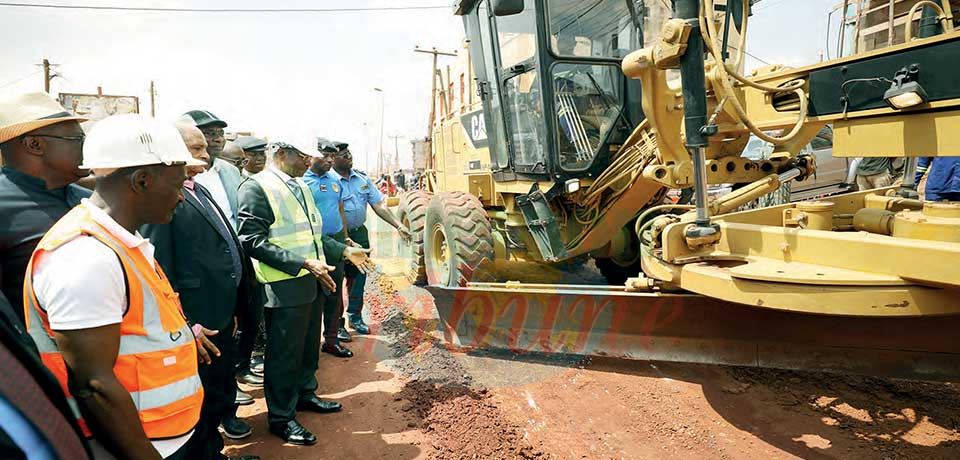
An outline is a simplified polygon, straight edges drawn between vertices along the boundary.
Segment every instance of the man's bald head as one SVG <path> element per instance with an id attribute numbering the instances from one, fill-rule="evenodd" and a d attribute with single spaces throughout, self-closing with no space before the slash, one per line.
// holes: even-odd
<path id="1" fill-rule="evenodd" d="M 228 141 L 225 145 L 221 154 L 220 158 L 232 164 L 238 168 L 242 168 L 245 163 L 244 153 L 241 147 L 234 142 Z"/>
<path id="2" fill-rule="evenodd" d="M 209 155 L 207 152 L 207 142 L 201 130 L 195 126 L 189 123 L 180 121 L 175 124 L 185 144 L 193 157 L 193 158 L 201 160 L 209 163 Z M 189 166 L 187 169 L 187 174 L 189 178 L 193 178 L 197 174 L 204 172 L 205 168 L 202 166 Z"/>

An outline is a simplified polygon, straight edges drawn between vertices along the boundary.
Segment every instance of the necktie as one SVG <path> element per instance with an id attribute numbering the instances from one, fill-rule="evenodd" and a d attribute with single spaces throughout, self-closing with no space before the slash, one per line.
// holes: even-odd
<path id="1" fill-rule="evenodd" d="M 307 206 L 305 202 L 305 198 L 302 189 L 296 180 L 297 179 L 291 179 L 286 183 L 303 208 L 305 213 L 307 212 Z"/>
<path id="2" fill-rule="evenodd" d="M 0 344 L 0 374 L 0 391 L 9 403 L 18 409 L 21 414 L 25 417 L 50 444 L 59 459 L 72 460 L 81 460 L 87 458 L 84 448 L 78 436 L 69 423 L 57 409 L 31 374 L 6 346 Z"/>
<path id="3" fill-rule="evenodd" d="M 296 179 L 293 178 L 286 182 L 286 183 L 298 201 L 300 203 L 305 215 L 310 219 L 310 213 L 306 204 L 303 190 Z M 322 257 L 323 253 L 322 248 L 317 245 L 316 241 L 314 241 L 314 248 L 317 254 Z M 311 233 L 313 230 L 312 225 L 311 227 Z"/>

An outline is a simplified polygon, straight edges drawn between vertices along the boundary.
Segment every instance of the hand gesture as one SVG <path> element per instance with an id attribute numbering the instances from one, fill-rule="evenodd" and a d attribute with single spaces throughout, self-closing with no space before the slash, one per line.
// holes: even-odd
<path id="1" fill-rule="evenodd" d="M 376 265 L 368 256 L 371 251 L 370 249 L 366 249 L 353 247 L 346 247 L 344 251 L 343 256 L 347 261 L 353 265 L 364 274 L 370 274 L 376 269 Z"/>
<path id="2" fill-rule="evenodd" d="M 402 225 L 397 226 L 397 230 L 400 235 L 403 239 L 407 240 L 411 239 L 413 235 L 412 234 L 409 229 Z"/>
<path id="3" fill-rule="evenodd" d="M 360 245 L 359 245 L 351 239 L 350 238 L 346 238 L 346 245 L 349 247 L 360 247 Z"/>
<path id="4" fill-rule="evenodd" d="M 212 363 L 213 357 L 219 357 L 221 353 L 219 350 L 207 337 L 217 335 L 219 331 L 215 330 L 210 330 L 200 326 L 199 334 L 196 334 L 196 339 L 198 343 L 198 352 L 201 363 L 208 364 Z"/>
<path id="5" fill-rule="evenodd" d="M 316 259 L 308 259 L 303 263 L 303 268 L 310 272 L 321 284 L 324 287 L 332 292 L 336 292 L 336 285 L 329 273 L 334 271 L 335 267 L 326 264 Z"/>

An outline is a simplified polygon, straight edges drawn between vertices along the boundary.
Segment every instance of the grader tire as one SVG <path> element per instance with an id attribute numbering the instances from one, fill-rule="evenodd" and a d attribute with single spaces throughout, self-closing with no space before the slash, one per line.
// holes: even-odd
<path id="1" fill-rule="evenodd" d="M 625 285 L 629 277 L 637 277 L 642 271 L 641 263 L 639 259 L 629 266 L 624 266 L 619 264 L 611 259 L 601 258 L 595 259 L 596 266 L 607 281 L 608 285 L 619 286 Z"/>
<path id="2" fill-rule="evenodd" d="M 405 193 L 401 198 L 398 210 L 400 223 L 410 230 L 413 237 L 409 240 L 401 240 L 401 255 L 410 262 L 405 274 L 406 278 L 412 283 L 418 285 L 424 285 L 427 281 L 424 263 L 424 229 L 427 211 L 432 196 L 429 192 L 417 190 Z"/>
<path id="3" fill-rule="evenodd" d="M 460 192 L 444 192 L 433 197 L 427 210 L 425 231 L 424 252 L 426 274 L 429 285 L 454 287 L 465 286 L 472 281 L 488 281 L 492 279 L 491 272 L 494 255 L 492 229 L 482 205 L 476 197 L 468 193 Z"/>

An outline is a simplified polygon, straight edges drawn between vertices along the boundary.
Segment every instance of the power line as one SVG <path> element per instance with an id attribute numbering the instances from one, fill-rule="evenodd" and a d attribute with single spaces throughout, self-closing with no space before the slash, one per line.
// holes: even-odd
<path id="1" fill-rule="evenodd" d="M 747 56 L 751 57 L 760 62 L 767 65 L 770 65 L 771 63 L 745 50 L 743 51 Z M 728 46 L 731 50 L 738 51 L 738 47 L 731 45 L 728 44 Z"/>
<path id="2" fill-rule="evenodd" d="M 451 9 L 449 5 L 423 6 L 403 6 L 362 8 L 358 7 L 334 8 L 311 8 L 289 9 L 222 9 L 186 8 L 129 7 L 111 6 L 76 5 L 38 4 L 11 2 L 0 2 L 0 6 L 30 8 L 62 9 L 81 10 L 114 11 L 158 12 L 167 13 L 173 12 L 200 13 L 320 13 L 343 12 L 393 11 Z"/>
<path id="3" fill-rule="evenodd" d="M 29 74 L 23 76 L 19 78 L 6 83 L 0 85 L 0 88 L 5 88 L 12 85 L 20 82 L 41 72 L 43 70 L 41 69 L 42 70 L 37 70 Z"/>

